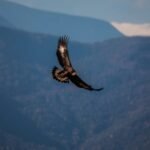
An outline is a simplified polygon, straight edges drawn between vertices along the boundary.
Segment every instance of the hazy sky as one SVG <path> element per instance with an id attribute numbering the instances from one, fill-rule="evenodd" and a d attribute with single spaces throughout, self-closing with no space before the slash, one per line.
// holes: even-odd
<path id="1" fill-rule="evenodd" d="M 37 8 L 44 9 L 51 11 L 61 12 L 69 14 L 79 15 L 84 16 L 88 16 L 92 17 L 106 20 L 110 22 L 121 22 L 140 23 L 149 23 L 150 21 L 150 0 L 8 0 L 11 1 L 17 2 L 19 3 L 28 5 L 28 6 Z"/>

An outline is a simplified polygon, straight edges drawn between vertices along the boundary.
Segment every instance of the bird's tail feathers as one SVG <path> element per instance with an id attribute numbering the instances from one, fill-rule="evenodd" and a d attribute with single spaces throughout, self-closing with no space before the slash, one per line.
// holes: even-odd
<path id="1" fill-rule="evenodd" d="M 64 73 L 64 70 L 60 69 L 55 66 L 52 70 L 52 75 L 54 79 L 60 82 L 67 83 L 69 83 L 69 79 L 67 75 L 64 75 L 65 71 Z"/>

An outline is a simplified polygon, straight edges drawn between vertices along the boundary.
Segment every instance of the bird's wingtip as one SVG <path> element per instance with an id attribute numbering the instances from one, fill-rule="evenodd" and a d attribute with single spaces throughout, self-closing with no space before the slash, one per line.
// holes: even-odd
<path id="1" fill-rule="evenodd" d="M 102 88 L 95 89 L 91 89 L 95 91 L 100 91 L 104 89 L 103 86 Z"/>
<path id="2" fill-rule="evenodd" d="M 59 38 L 59 42 L 62 42 L 60 43 L 64 42 L 68 42 L 69 40 L 69 36 L 65 35 L 64 36 L 60 36 Z"/>

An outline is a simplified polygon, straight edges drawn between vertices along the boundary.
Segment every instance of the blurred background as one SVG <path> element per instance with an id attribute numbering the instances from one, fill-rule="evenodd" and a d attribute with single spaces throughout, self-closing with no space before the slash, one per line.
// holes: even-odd
<path id="1" fill-rule="evenodd" d="M 148 150 L 150 146 L 150 64 L 150 20 L 149 16 L 150 10 L 150 2 L 147 0 L 122 1 L 118 0 L 109 1 L 89 0 L 76 1 L 64 0 L 0 0 L 0 150 Z M 59 65 L 56 55 L 57 39 L 64 34 L 70 36 L 69 47 L 69 53 L 74 67 L 81 77 L 94 87 L 104 87 L 104 90 L 100 92 L 90 92 L 76 87 L 72 84 L 61 84 L 52 79 L 51 72 L 53 66 Z"/>

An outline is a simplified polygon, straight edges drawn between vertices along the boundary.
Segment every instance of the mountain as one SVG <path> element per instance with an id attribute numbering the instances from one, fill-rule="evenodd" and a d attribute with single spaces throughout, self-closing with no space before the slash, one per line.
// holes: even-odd
<path id="1" fill-rule="evenodd" d="M 14 149 L 14 147 L 12 144 L 14 143 L 13 139 L 9 140 L 11 138 L 7 138 L 11 135 L 14 139 L 15 137 L 15 142 L 19 144 L 20 141 L 27 141 L 27 143 L 31 143 L 34 145 L 43 145 L 43 147 L 45 147 L 44 145 L 52 147 L 54 147 L 54 146 L 62 149 L 63 147 L 56 141 L 43 134 L 37 127 L 35 123 L 30 119 L 19 111 L 19 104 L 15 101 L 14 101 L 12 97 L 11 92 L 8 93 L 11 95 L 7 96 L 7 93 L 3 92 L 1 92 L 0 95 L 0 122 L 1 120 L 0 129 L 0 147 L 5 143 L 11 147 L 11 144 Z M 18 150 L 21 148 L 17 146 L 16 145 L 15 149 Z"/>
<path id="2" fill-rule="evenodd" d="M 5 19 L 4 18 L 0 16 L 0 26 L 4 27 L 8 27 L 13 28 L 15 27 Z"/>
<path id="3" fill-rule="evenodd" d="M 98 20 L 84 17 L 74 16 L 56 13 L 52 12 L 48 12 L 36 9 L 34 9 L 10 2 L 1 0 L 0 3 L 0 15 L 6 19 L 8 21 L 15 27 L 22 30 L 38 33 L 42 33 L 54 35 L 58 36 L 63 35 L 68 35 L 75 41 L 84 42 L 88 43 L 89 42 L 94 42 L 101 41 L 112 38 L 123 36 L 122 34 L 109 23 L 105 21 L 101 20 Z"/>
<path id="4" fill-rule="evenodd" d="M 51 149 L 60 150 L 92 150 L 127 150 L 147 150 L 150 146 L 150 111 L 149 107 L 150 103 L 150 93 L 149 95 L 150 83 L 149 77 L 150 71 L 150 37 L 125 37 L 113 39 L 104 42 L 100 42 L 93 44 L 83 44 L 76 42 L 69 42 L 70 55 L 73 65 L 83 79 L 95 87 L 99 87 L 103 86 L 104 90 L 100 92 L 92 92 L 77 88 L 72 84 L 62 84 L 52 79 L 51 72 L 53 66 L 58 64 L 56 56 L 57 37 L 41 34 L 31 33 L 8 28 L 0 27 L 0 100 L 0 122 L 4 123 L 0 125 L 0 149 L 4 149 L 17 150 L 21 149 L 28 150 L 36 150 L 34 149 L 45 150 Z M 20 132 L 15 130 L 20 125 Z M 40 143 L 36 137 L 40 137 Z M 14 117 L 18 114 L 18 118 Z M 49 145 L 45 141 L 49 141 Z"/>

